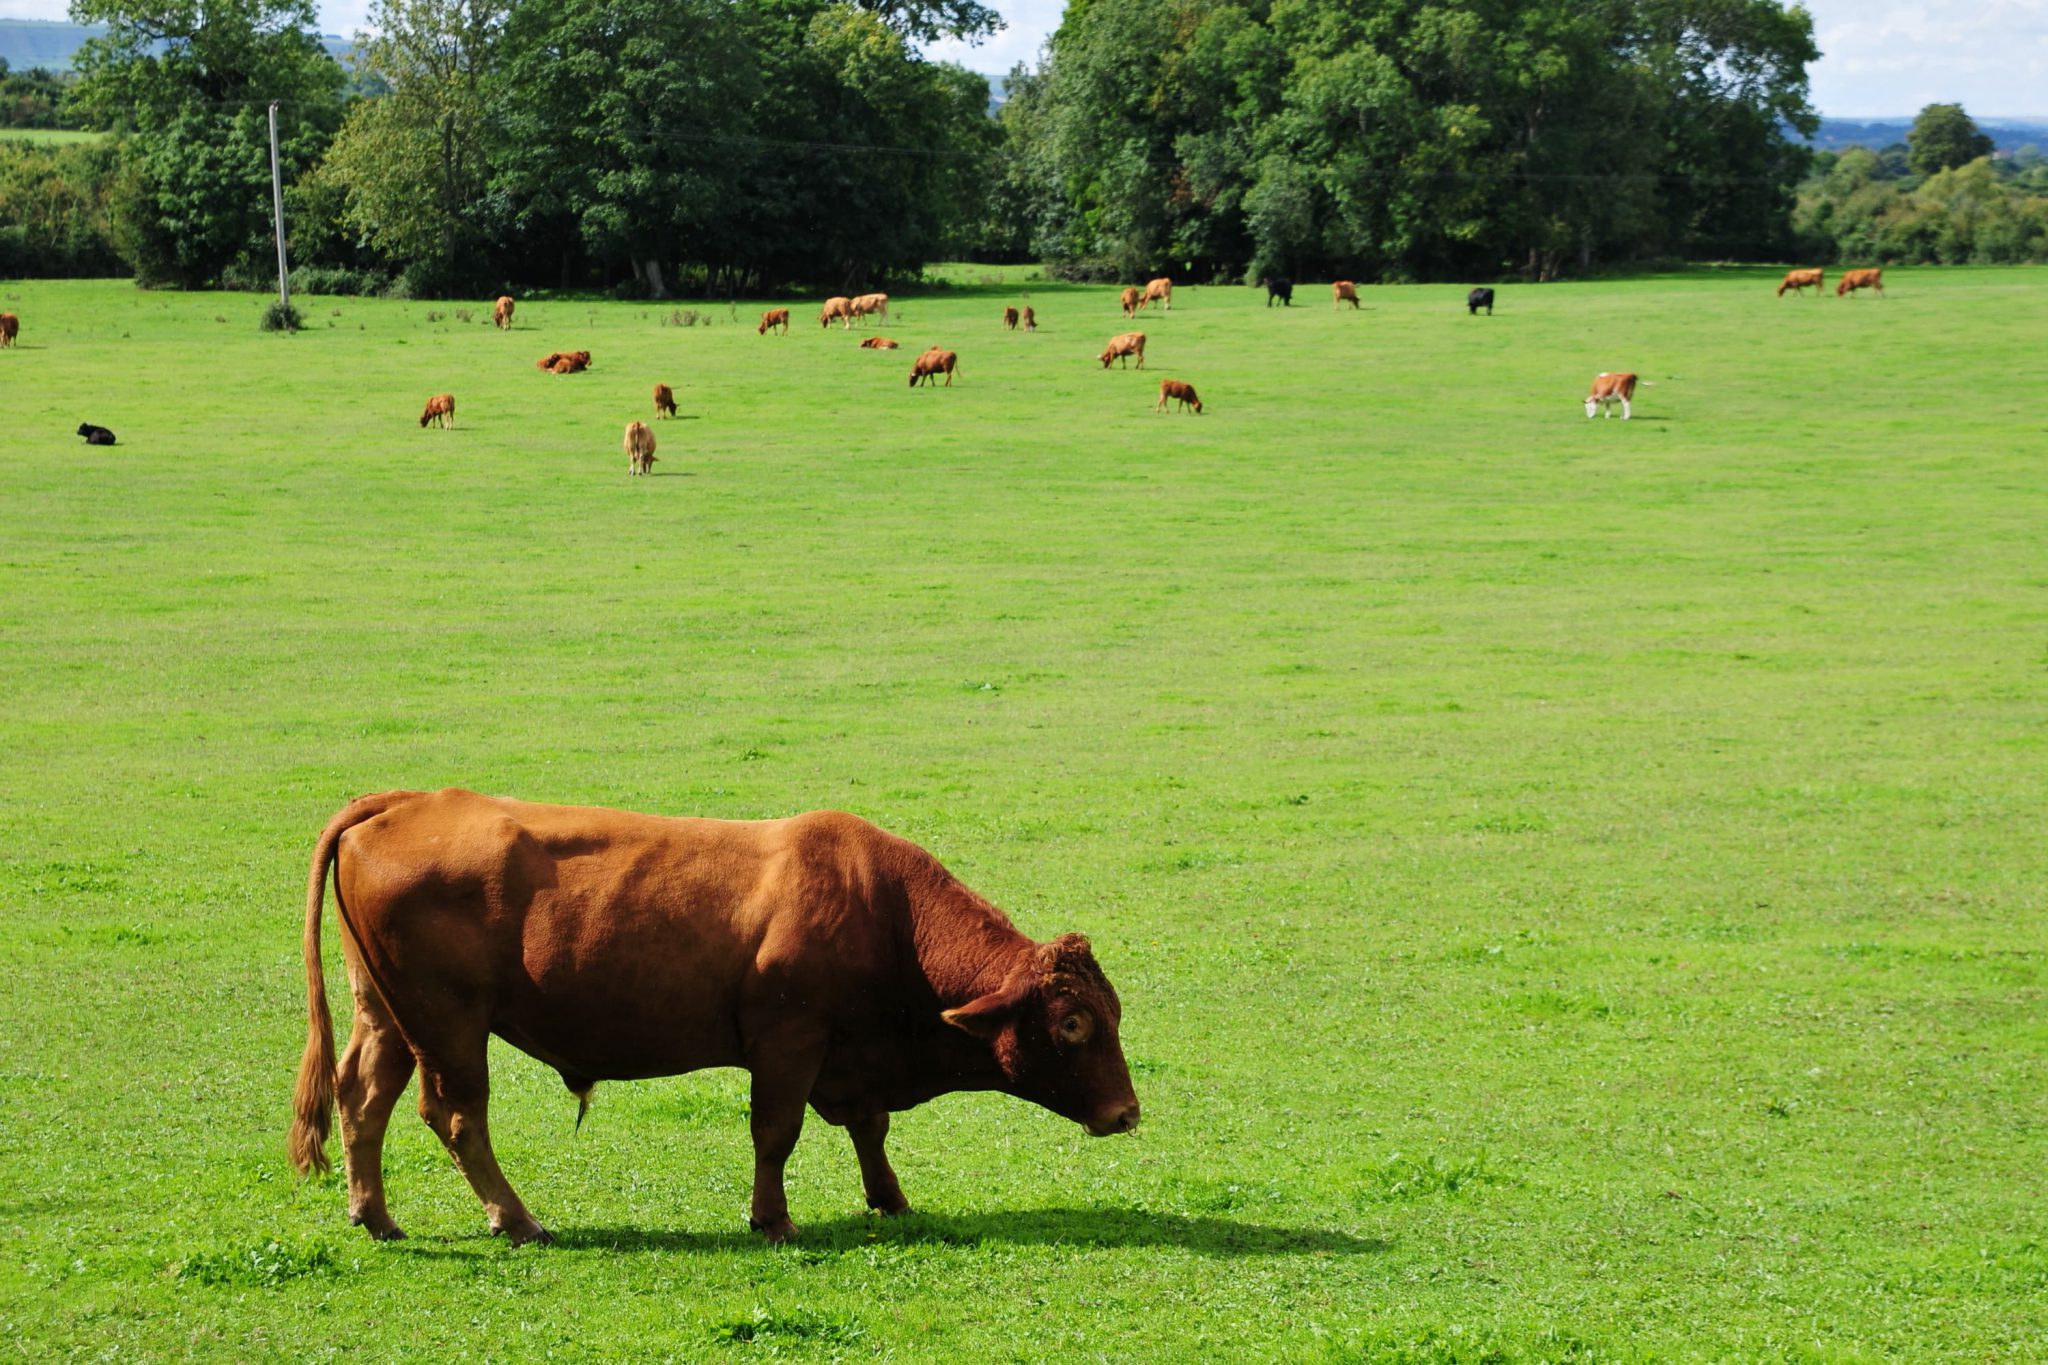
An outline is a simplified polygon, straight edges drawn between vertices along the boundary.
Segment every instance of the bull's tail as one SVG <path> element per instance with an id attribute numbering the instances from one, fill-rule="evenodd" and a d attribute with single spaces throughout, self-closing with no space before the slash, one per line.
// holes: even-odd
<path id="1" fill-rule="evenodd" d="M 420 793 L 400 790 L 357 798 L 333 817 L 319 837 L 310 864 L 303 942 L 307 987 L 308 1034 L 294 1096 L 294 1116 L 288 1136 L 291 1161 L 298 1172 L 327 1171 L 332 1167 L 326 1149 L 334 1102 L 336 1065 L 332 1019 L 325 991 L 320 942 L 320 926 L 325 886 L 341 835 L 352 827 Z"/>

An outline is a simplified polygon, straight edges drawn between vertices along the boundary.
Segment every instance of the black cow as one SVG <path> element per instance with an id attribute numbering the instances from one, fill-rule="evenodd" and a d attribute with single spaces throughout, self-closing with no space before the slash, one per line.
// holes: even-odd
<path id="1" fill-rule="evenodd" d="M 1285 306 L 1291 306 L 1291 298 L 1293 286 L 1291 280 L 1283 277 L 1268 277 L 1263 281 L 1268 294 L 1267 306 L 1270 307 L 1276 298 Z"/>
<path id="2" fill-rule="evenodd" d="M 84 438 L 89 445 L 110 446 L 116 443 L 114 432 L 102 427 L 82 422 L 77 429 L 77 434 Z"/>
<path id="3" fill-rule="evenodd" d="M 1489 287 L 1479 287 L 1471 290 L 1467 299 L 1469 315 L 1475 315 L 1481 307 L 1485 308 L 1490 317 L 1493 310 L 1495 291 Z"/>

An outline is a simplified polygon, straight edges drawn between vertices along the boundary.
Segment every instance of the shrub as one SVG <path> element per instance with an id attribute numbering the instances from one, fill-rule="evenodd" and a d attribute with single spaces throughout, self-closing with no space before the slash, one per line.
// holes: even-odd
<path id="1" fill-rule="evenodd" d="M 282 301 L 273 301 L 265 309 L 260 323 L 261 330 L 268 332 L 294 332 L 302 328 L 302 319 L 296 307 Z"/>

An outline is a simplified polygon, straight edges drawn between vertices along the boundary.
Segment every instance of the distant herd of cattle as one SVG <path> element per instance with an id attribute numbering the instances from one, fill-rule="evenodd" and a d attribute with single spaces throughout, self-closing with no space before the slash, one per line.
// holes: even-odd
<path id="1" fill-rule="evenodd" d="M 1586 416 L 1607 416 L 1616 403 L 1628 421 L 1638 376 L 1628 371 L 1597 375 L 1585 401 Z M 837 321 L 845 331 L 870 315 L 887 320 L 890 300 L 886 293 L 827 298 L 818 316 L 823 329 Z M 941 374 L 950 388 L 959 363 L 956 352 L 933 346 L 914 360 L 908 383 L 936 385 Z M 1128 319 L 1155 303 L 1170 313 L 1174 283 L 1163 277 L 1120 291 L 1120 307 Z M 1145 333 L 1131 332 L 1111 337 L 1098 359 L 1106 370 L 1113 360 L 1125 369 L 1134 358 L 1139 369 L 1145 368 Z M 645 423 L 634 421 L 626 429 L 625 446 L 631 473 L 645 475 L 655 461 L 653 435 Z M 1161 382 L 1156 412 L 1177 401 L 1180 410 L 1201 414 L 1205 410 L 1193 387 L 1182 381 L 1167 378 Z M 1835 291 L 1839 298 L 1868 288 L 1883 296 L 1882 269 L 1850 269 L 1841 273 Z M 539 369 L 556 374 L 580 373 L 591 366 L 589 351 L 552 352 L 536 362 Z M 1813 288 L 1818 298 L 1826 285 L 1822 268 L 1797 268 L 1785 273 L 1776 295 Z M 437 423 L 444 429 L 454 426 L 454 395 L 443 393 L 430 396 L 419 419 L 421 428 Z M 1001 320 L 1005 330 L 1037 331 L 1034 308 L 1005 306 Z M 1291 307 L 1293 282 L 1271 275 L 1263 280 L 1268 308 L 1276 302 Z M 761 313 L 756 334 L 790 331 L 790 309 L 774 308 Z M 1362 307 L 1354 280 L 1332 283 L 1333 308 Z M 1472 288 L 1466 299 L 1468 313 L 1493 312 L 1496 291 L 1487 287 Z M 493 323 L 499 330 L 509 330 L 517 307 L 514 298 L 500 295 L 493 304 Z M 674 393 L 668 384 L 654 385 L 656 417 L 675 417 L 677 410 Z M 0 350 L 14 345 L 19 334 L 19 317 L 11 312 L 0 312 Z M 112 433 L 85 423 L 79 433 L 95 444 L 112 444 Z M 893 350 L 900 344 L 888 337 L 870 336 L 858 343 L 864 349 Z"/>

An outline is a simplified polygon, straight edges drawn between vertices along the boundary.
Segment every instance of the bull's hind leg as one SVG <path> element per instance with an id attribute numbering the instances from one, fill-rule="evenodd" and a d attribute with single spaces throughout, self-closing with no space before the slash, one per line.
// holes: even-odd
<path id="1" fill-rule="evenodd" d="M 868 1118 L 851 1121 L 847 1126 L 859 1163 L 867 1205 L 878 1212 L 887 1215 L 905 1212 L 910 1207 L 886 1155 L 885 1143 L 890 1124 L 890 1115 L 885 1111 Z"/>
<path id="2" fill-rule="evenodd" d="M 456 1165 L 484 1205 L 492 1234 L 507 1236 L 514 1246 L 533 1241 L 551 1243 L 552 1235 L 533 1218 L 500 1169 L 489 1140 L 488 1105 L 487 1036 L 479 1026 L 472 1039 L 420 1052 L 421 1114 L 452 1155 Z"/>
<path id="3" fill-rule="evenodd" d="M 374 1240 L 395 1240 L 405 1236 L 387 1210 L 382 1167 L 383 1144 L 391 1112 L 414 1072 L 415 1059 L 375 989 L 365 983 L 358 988 L 354 1025 L 337 1070 L 336 1097 L 343 1140 L 351 1222 L 365 1228 Z"/>

